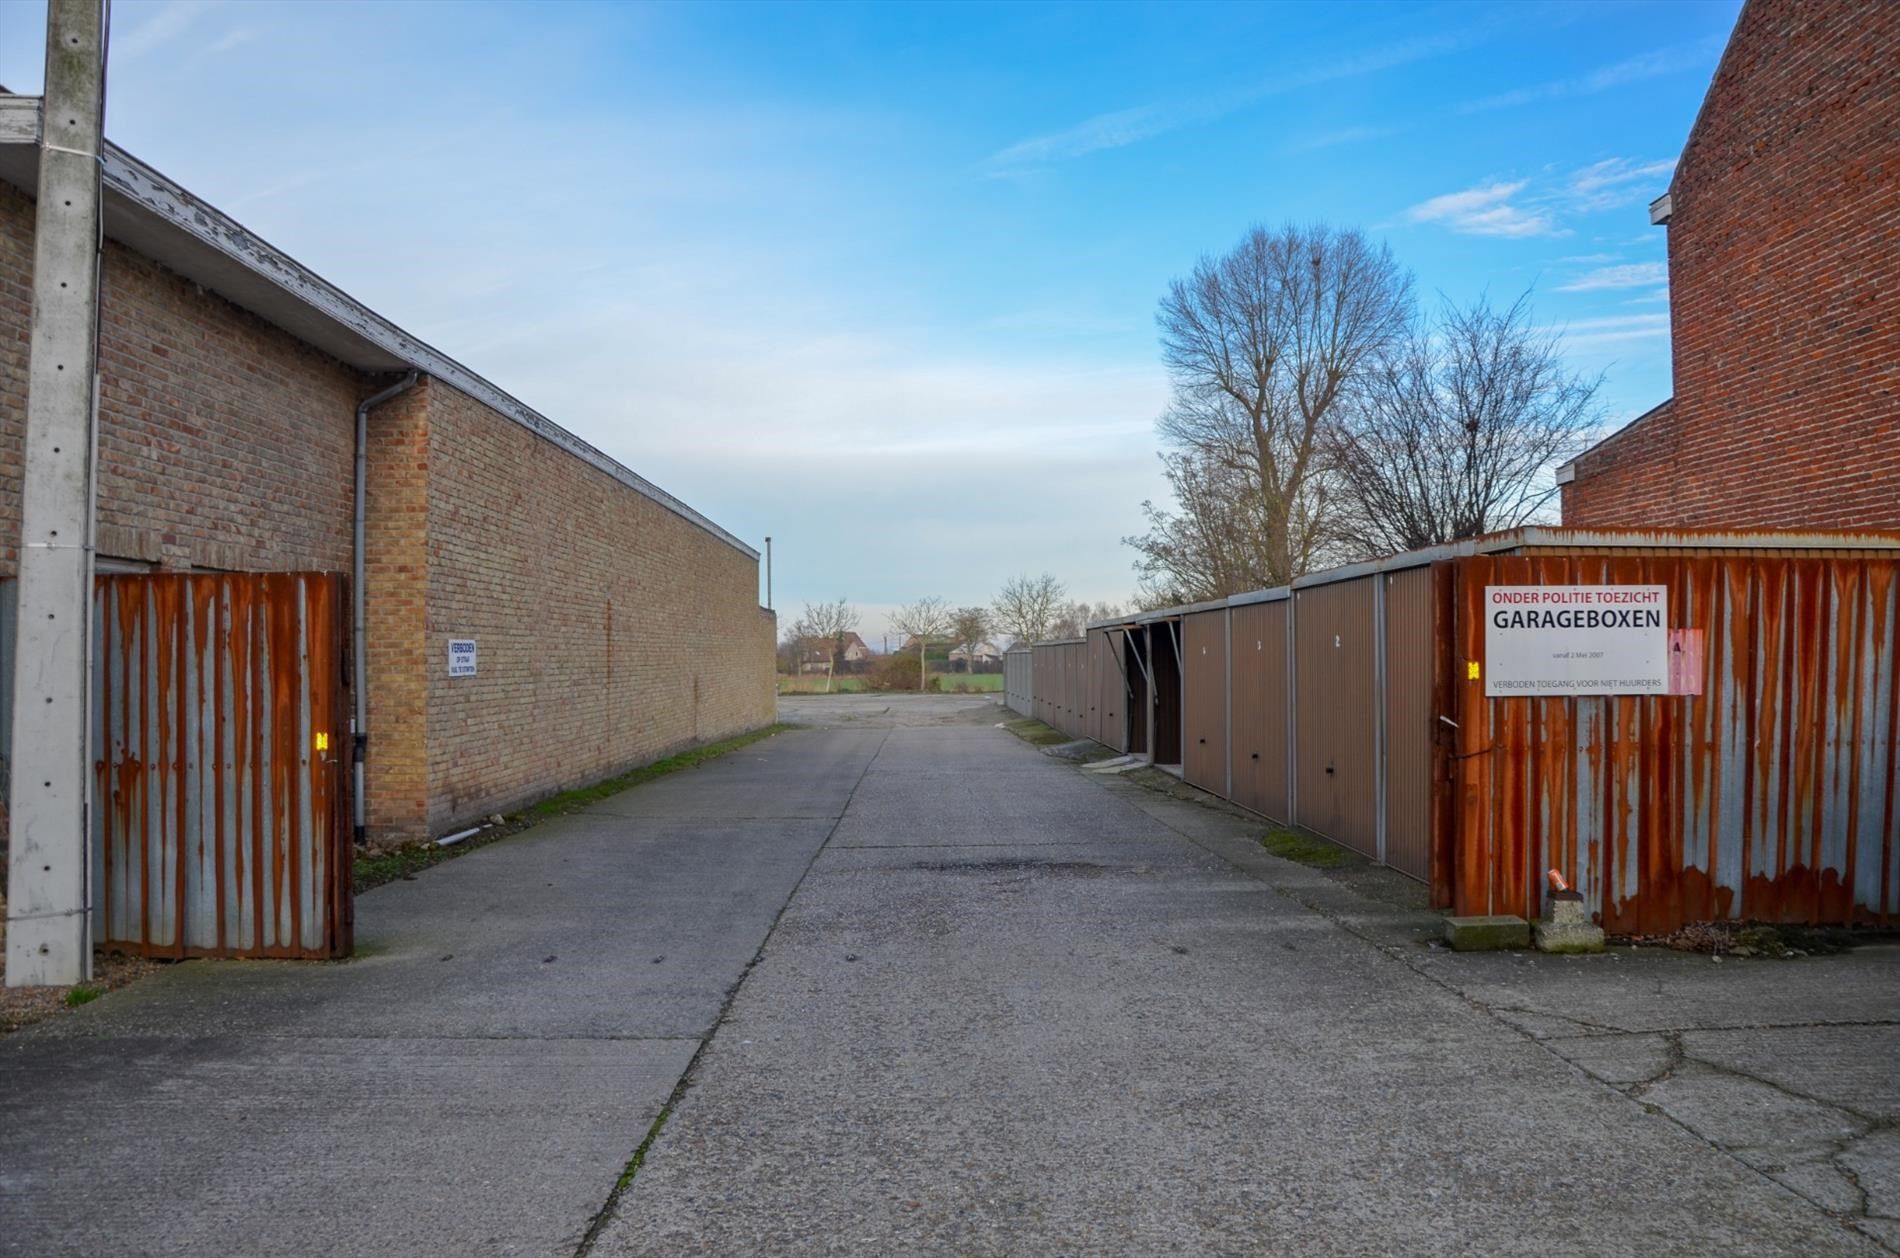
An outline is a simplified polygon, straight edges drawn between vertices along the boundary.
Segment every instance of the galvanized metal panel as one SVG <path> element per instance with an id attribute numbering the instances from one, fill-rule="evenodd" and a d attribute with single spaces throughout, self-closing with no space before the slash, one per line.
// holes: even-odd
<path id="1" fill-rule="evenodd" d="M 1124 673 L 1122 630 L 1118 629 L 1091 630 L 1089 655 L 1090 681 L 1094 695 L 1094 710 L 1091 737 L 1117 751 L 1125 751 L 1127 742 L 1126 720 L 1128 688 Z"/>
<path id="2" fill-rule="evenodd" d="M 1032 714 L 1034 700 L 1033 665 L 1033 652 L 1027 645 L 1017 645 L 1006 651 L 1004 658 L 1005 686 L 1005 706 L 1024 717 Z"/>
<path id="3" fill-rule="evenodd" d="M 1287 600 L 1251 603 L 1234 608 L 1229 654 L 1232 718 L 1231 749 L 1232 801 L 1282 822 L 1288 818 L 1287 765 L 1288 698 Z"/>
<path id="4" fill-rule="evenodd" d="M 1436 667 L 1433 570 L 1429 568 L 1414 568 L 1384 575 L 1383 703 L 1385 739 L 1385 863 L 1424 882 L 1430 880 L 1432 823 L 1433 751 L 1437 713 L 1433 707 Z"/>
<path id="5" fill-rule="evenodd" d="M 1896 913 L 1896 720 L 1900 718 L 1900 563 L 1884 558 L 1755 554 L 1553 555 L 1459 559 L 1457 647 L 1463 659 L 1482 660 L 1481 592 L 1485 584 L 1660 583 L 1669 587 L 1671 628 L 1702 629 L 1705 643 L 1700 695 L 1554 699 L 1484 699 L 1477 681 L 1462 682 L 1455 904 L 1461 912 L 1538 913 L 1549 867 L 1580 887 L 1608 929 L 1653 934 L 1710 918 L 1788 922 L 1891 921 Z"/>
<path id="6" fill-rule="evenodd" d="M 1182 620 L 1183 662 L 1183 780 L 1219 795 L 1227 794 L 1228 754 L 1227 719 L 1227 614 L 1224 609 L 1191 614 Z"/>
<path id="7" fill-rule="evenodd" d="M 1297 822 L 1376 860 L 1378 792 L 1375 723 L 1380 715 L 1375 690 L 1374 601 L 1378 574 L 1295 591 L 1295 733 Z"/>

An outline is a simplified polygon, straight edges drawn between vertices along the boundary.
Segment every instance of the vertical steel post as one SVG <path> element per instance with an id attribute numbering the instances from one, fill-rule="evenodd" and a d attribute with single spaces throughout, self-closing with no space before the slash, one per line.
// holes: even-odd
<path id="1" fill-rule="evenodd" d="M 49 0 L 38 194 L 19 561 L 18 629 L 15 673 L 6 985 L 13 986 L 77 984 L 91 974 L 89 868 L 90 698 L 93 508 L 106 17 L 105 0 Z"/>
<path id="2" fill-rule="evenodd" d="M 1390 574 L 1374 573 L 1373 578 L 1373 701 L 1375 821 L 1375 848 L 1379 864 L 1388 864 L 1387 769 L 1387 691 L 1388 681 L 1386 669 L 1387 609 L 1387 588 L 1393 579 Z"/>
<path id="3" fill-rule="evenodd" d="M 1287 790 L 1288 825 L 1299 825 L 1298 790 L 1298 729 L 1297 708 L 1299 689 L 1299 662 L 1297 636 L 1297 603 L 1300 591 L 1288 589 L 1284 662 L 1287 676 L 1287 699 L 1284 717 L 1286 747 L 1285 766 Z"/>
<path id="4" fill-rule="evenodd" d="M 1222 797 L 1231 801 L 1233 797 L 1233 784 L 1232 767 L 1234 751 L 1232 731 L 1233 697 L 1233 681 L 1231 669 L 1232 647 L 1232 625 L 1233 609 L 1230 604 L 1224 609 L 1223 632 L 1224 645 L 1222 662 L 1224 709 L 1224 763 L 1223 770 L 1225 786 Z"/>

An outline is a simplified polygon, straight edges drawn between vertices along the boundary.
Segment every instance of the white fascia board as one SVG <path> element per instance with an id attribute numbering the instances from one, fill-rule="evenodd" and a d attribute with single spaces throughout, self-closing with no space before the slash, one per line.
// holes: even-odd
<path id="1" fill-rule="evenodd" d="M 17 144 L 38 145 L 41 137 L 41 101 L 40 97 L 0 95 L 0 144 Z"/>

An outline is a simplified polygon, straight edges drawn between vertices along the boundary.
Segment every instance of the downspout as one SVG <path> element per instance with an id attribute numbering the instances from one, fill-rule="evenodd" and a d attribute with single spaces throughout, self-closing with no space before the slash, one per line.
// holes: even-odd
<path id="1" fill-rule="evenodd" d="M 368 397 L 357 406 L 355 416 L 353 539 L 351 587 L 353 625 L 351 656 L 353 704 L 352 729 L 353 836 L 356 846 L 366 843 L 365 767 L 368 733 L 367 727 L 365 552 L 367 468 L 367 423 L 370 410 L 414 388 L 419 379 L 418 372 L 411 370 L 402 380 Z"/>

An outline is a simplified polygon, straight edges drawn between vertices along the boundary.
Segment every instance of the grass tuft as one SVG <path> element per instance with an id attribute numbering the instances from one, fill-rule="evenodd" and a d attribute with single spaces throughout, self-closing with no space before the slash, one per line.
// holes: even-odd
<path id="1" fill-rule="evenodd" d="M 698 765 L 773 736 L 793 727 L 784 723 L 777 723 L 761 729 L 718 742 L 691 749 L 593 785 L 558 794 L 532 806 L 525 815 L 537 820 L 558 816 L 595 803 L 657 778 Z"/>
<path id="2" fill-rule="evenodd" d="M 1008 731 L 1024 741 L 1039 746 L 1046 746 L 1074 741 L 1068 736 L 1040 721 L 1032 718 L 1024 718 L 1003 722 Z"/>
<path id="3" fill-rule="evenodd" d="M 64 996 L 64 1002 L 67 1006 L 74 1007 L 85 1005 L 105 994 L 105 988 L 80 984 L 71 988 Z"/>
<path id="4" fill-rule="evenodd" d="M 656 778 L 693 767 L 793 728 L 790 724 L 778 723 L 734 737 L 693 748 L 599 783 L 554 795 L 507 819 L 507 823 L 474 836 L 454 846 L 442 847 L 432 842 L 418 843 L 378 853 L 358 855 L 353 864 L 353 890 L 358 894 L 388 882 L 411 877 L 422 870 L 484 846 L 532 824 L 580 809 Z"/>
<path id="5" fill-rule="evenodd" d="M 1260 841 L 1264 849 L 1273 855 L 1315 868 L 1335 868 L 1346 864 L 1354 859 L 1353 854 L 1341 847 L 1328 841 L 1292 830 L 1275 828 L 1263 835 Z"/>

